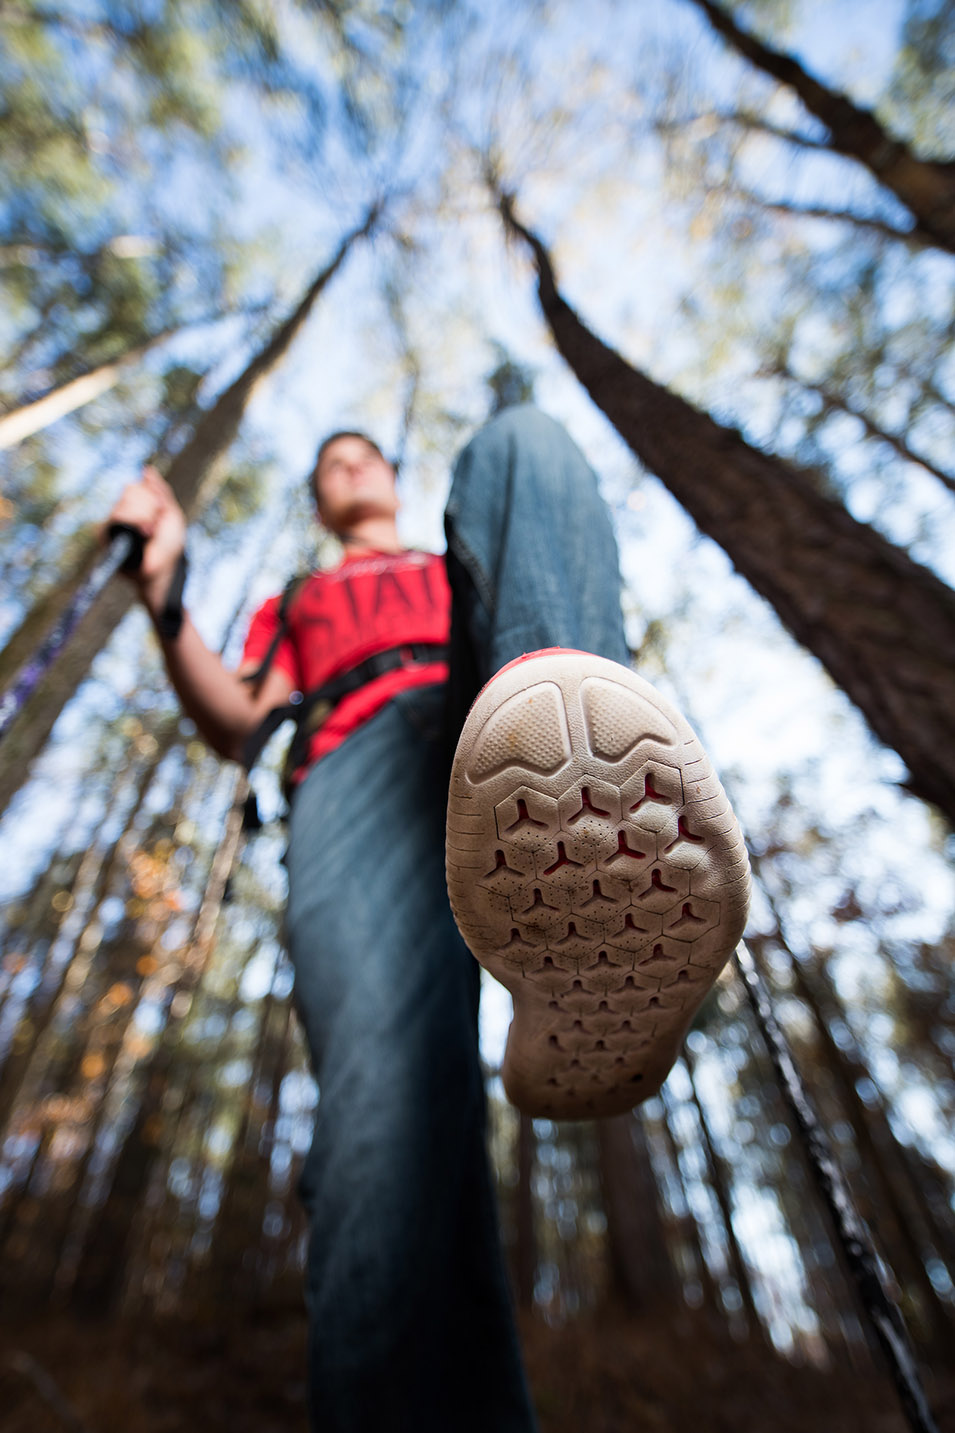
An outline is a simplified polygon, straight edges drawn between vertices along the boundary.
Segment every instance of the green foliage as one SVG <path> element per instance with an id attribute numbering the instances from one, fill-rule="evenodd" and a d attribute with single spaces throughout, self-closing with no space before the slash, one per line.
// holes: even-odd
<path id="1" fill-rule="evenodd" d="M 955 4 L 950 0 L 908 0 L 902 43 L 896 62 L 890 97 L 893 113 L 898 115 L 920 151 L 928 155 L 949 158 L 955 145 Z"/>
<path id="2" fill-rule="evenodd" d="M 261 509 L 268 487 L 268 479 L 273 465 L 247 454 L 236 457 L 230 464 L 228 474 L 214 501 L 203 516 L 203 529 L 211 537 L 217 537 L 242 524 Z"/>

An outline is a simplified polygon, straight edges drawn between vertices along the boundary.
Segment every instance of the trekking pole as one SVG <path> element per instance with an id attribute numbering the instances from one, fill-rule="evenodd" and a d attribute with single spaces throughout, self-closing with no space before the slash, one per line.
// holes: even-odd
<path id="1" fill-rule="evenodd" d="M 856 1209 L 847 1184 L 794 1063 L 793 1057 L 774 1013 L 769 990 L 750 952 L 742 941 L 734 953 L 758 1027 L 764 1039 L 787 1104 L 805 1144 L 814 1179 L 831 1216 L 867 1320 L 888 1365 L 908 1421 L 915 1433 L 939 1433 L 928 1403 L 902 1314 L 886 1288 L 873 1242 Z"/>
<path id="2" fill-rule="evenodd" d="M 145 544 L 143 534 L 133 526 L 116 522 L 108 527 L 109 545 L 107 553 L 80 587 L 47 636 L 33 655 L 26 660 L 0 698 L 0 742 L 4 738 L 42 678 L 48 672 L 79 621 L 84 616 L 100 593 L 118 571 L 135 572 L 141 563 Z"/>

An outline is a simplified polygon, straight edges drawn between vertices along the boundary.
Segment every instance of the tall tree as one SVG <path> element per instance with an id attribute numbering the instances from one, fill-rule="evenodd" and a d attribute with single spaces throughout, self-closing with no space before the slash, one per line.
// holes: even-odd
<path id="1" fill-rule="evenodd" d="M 20 405 L 0 415 L 0 450 L 12 446 L 97 398 L 117 384 L 121 377 L 151 351 L 169 338 L 173 330 L 166 329 L 129 349 L 118 357 L 88 370 L 77 376 L 54 387 L 42 396 Z"/>
<path id="2" fill-rule="evenodd" d="M 533 1303 L 538 1258 L 533 1190 L 536 1138 L 531 1117 L 518 1112 L 517 1123 L 517 1180 L 515 1192 L 515 1230 L 513 1266 L 518 1306 L 529 1310 Z"/>
<path id="3" fill-rule="evenodd" d="M 765 950 L 772 945 L 787 951 L 799 998 L 809 1010 L 818 1045 L 806 1067 L 812 1072 L 816 1100 L 836 1098 L 838 1116 L 849 1120 L 861 1163 L 861 1177 L 854 1190 L 864 1217 L 878 1232 L 880 1248 L 906 1293 L 906 1307 L 913 1310 L 923 1339 L 932 1341 L 936 1350 L 948 1359 L 952 1352 L 952 1321 L 926 1269 L 926 1242 L 920 1210 L 913 1208 L 904 1185 L 905 1170 L 897 1144 L 887 1122 L 880 1125 L 881 1144 L 875 1133 L 876 1118 L 859 1095 L 858 1082 L 870 1077 L 863 1066 L 853 1067 L 836 1042 L 810 977 L 789 951 L 779 930 L 768 937 L 758 936 L 747 940 L 766 970 Z"/>
<path id="4" fill-rule="evenodd" d="M 599 1121 L 597 1131 L 601 1185 L 606 1213 L 612 1291 L 634 1312 L 645 1313 L 671 1307 L 679 1301 L 678 1282 L 670 1251 L 657 1182 L 652 1168 L 646 1133 L 639 1114 L 631 1113 Z"/>
<path id="5" fill-rule="evenodd" d="M 242 813 L 247 784 L 243 776 L 236 783 L 236 795 L 210 866 L 201 903 L 186 944 L 178 953 L 176 989 L 168 1000 L 165 1023 L 150 1055 L 131 1076 L 136 1089 L 125 1094 L 127 1102 L 135 1105 L 135 1113 L 109 1178 L 109 1196 L 91 1218 L 92 1227 L 76 1254 L 74 1271 L 83 1303 L 100 1310 L 109 1305 L 121 1289 L 127 1263 L 129 1235 L 154 1162 L 158 1154 L 158 1132 L 171 1069 L 177 1059 L 177 1041 L 215 947 L 216 928 L 227 886 L 243 842 Z"/>
<path id="6" fill-rule="evenodd" d="M 541 240 L 517 219 L 511 195 L 497 195 L 506 228 L 529 244 L 537 266 L 539 299 L 560 353 L 639 459 L 662 480 L 702 530 L 722 546 L 743 576 L 769 601 L 788 630 L 815 655 L 863 713 L 876 735 L 907 762 L 910 790 L 939 807 L 955 825 L 955 748 L 951 740 L 951 713 L 955 706 L 955 593 L 930 572 L 819 490 L 811 474 L 748 443 L 739 431 L 725 426 L 635 368 L 590 331 L 558 291 L 551 259 Z"/>
<path id="7" fill-rule="evenodd" d="M 723 1225 L 730 1271 L 737 1286 L 751 1336 L 758 1337 L 763 1335 L 764 1329 L 755 1304 L 750 1274 L 734 1228 L 733 1217 L 732 1178 L 726 1162 L 716 1147 L 708 1116 L 698 1090 L 695 1066 L 692 1054 L 686 1049 L 683 1056 L 687 1069 L 690 1091 L 701 1135 L 708 1179 L 718 1206 Z"/>
<path id="8" fill-rule="evenodd" d="M 238 377 L 201 416 L 190 439 L 171 461 L 165 475 L 190 520 L 199 515 L 212 501 L 225 476 L 225 462 L 248 405 L 267 377 L 281 364 L 324 289 L 338 271 L 354 243 L 372 232 L 381 215 L 381 205 L 375 202 L 360 225 L 346 235 L 330 262 L 318 273 L 289 317 L 279 326 Z M 30 763 L 43 747 L 62 708 L 88 672 L 91 663 L 132 605 L 134 596 L 126 584 L 115 583 L 106 588 L 79 623 L 67 646 L 32 694 L 5 738 L 0 781 L 0 812 L 28 777 Z M 81 555 L 74 570 L 77 587 L 90 563 L 89 549 Z M 69 598 L 70 582 L 58 588 L 57 609 Z M 34 632 L 35 642 L 42 640 L 43 632 Z"/>

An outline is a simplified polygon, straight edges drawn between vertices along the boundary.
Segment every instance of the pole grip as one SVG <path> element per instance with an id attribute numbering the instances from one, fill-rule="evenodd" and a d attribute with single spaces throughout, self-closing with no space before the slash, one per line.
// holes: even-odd
<path id="1" fill-rule="evenodd" d="M 125 539 L 128 544 L 129 549 L 126 556 L 120 565 L 120 571 L 129 574 L 135 573 L 139 568 L 142 562 L 146 543 L 146 538 L 142 531 L 134 526 L 123 522 L 112 522 L 106 531 L 111 545 L 121 539 Z"/>

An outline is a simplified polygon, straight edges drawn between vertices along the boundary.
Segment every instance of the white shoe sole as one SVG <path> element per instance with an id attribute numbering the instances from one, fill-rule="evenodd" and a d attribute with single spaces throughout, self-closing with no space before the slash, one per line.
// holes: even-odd
<path id="1" fill-rule="evenodd" d="M 692 1018 L 743 933 L 749 892 L 749 869 L 742 836 L 706 755 L 686 721 L 650 684 L 614 662 L 587 654 L 555 649 L 511 663 L 485 687 L 472 708 L 459 741 L 450 784 L 447 850 L 448 887 L 455 918 L 473 954 L 512 994 L 515 1008 L 501 1075 L 510 1100 L 529 1115 L 554 1118 L 587 1118 L 626 1111 L 658 1090 L 676 1058 Z"/>

